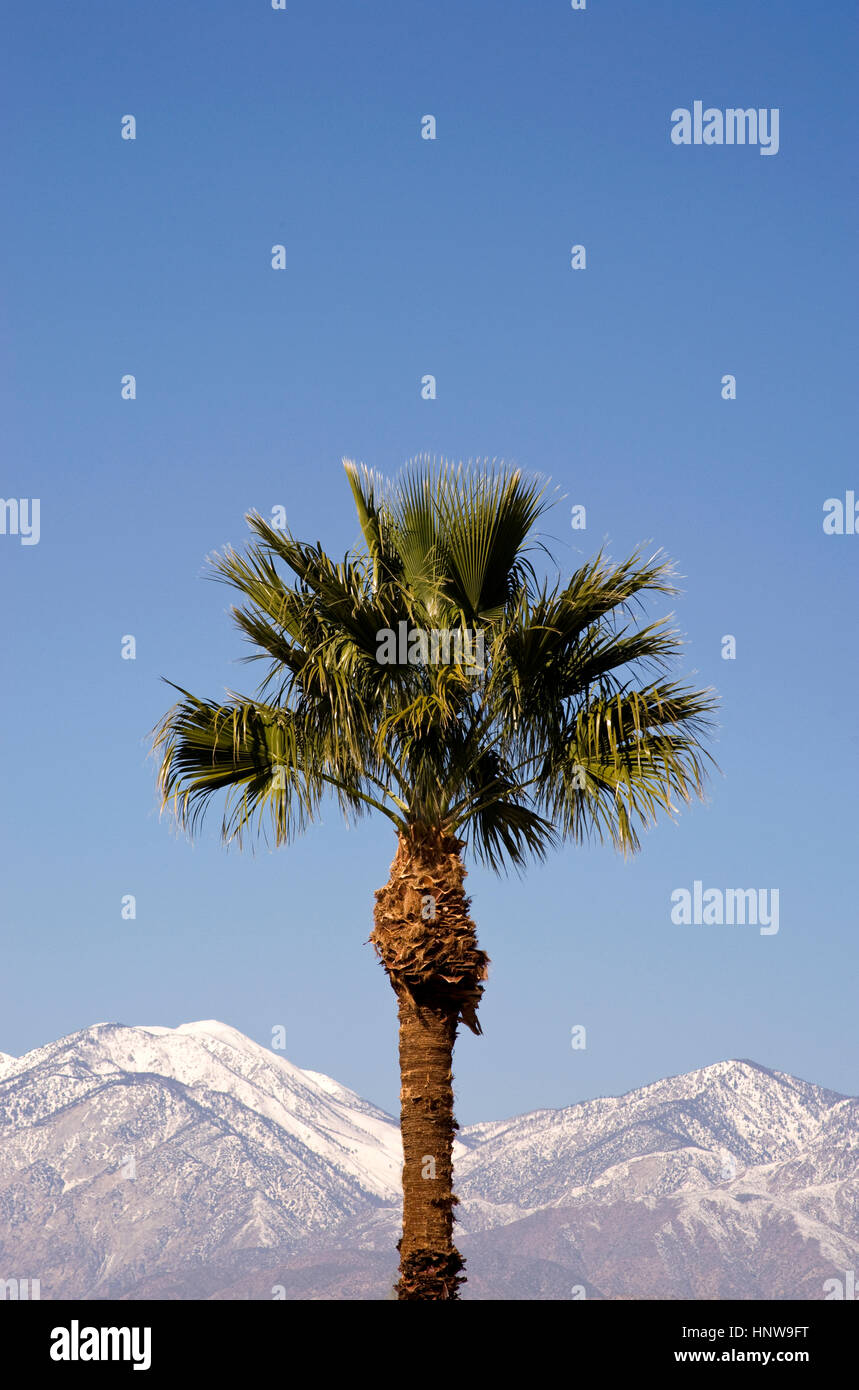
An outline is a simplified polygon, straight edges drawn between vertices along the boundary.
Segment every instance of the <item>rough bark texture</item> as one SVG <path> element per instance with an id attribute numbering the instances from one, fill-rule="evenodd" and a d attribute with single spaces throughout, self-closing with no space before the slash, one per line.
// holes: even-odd
<path id="1" fill-rule="evenodd" d="M 461 858 L 462 841 L 418 826 L 408 837 L 401 835 L 387 886 L 377 892 L 372 942 L 389 976 L 399 1003 L 404 1212 L 397 1297 L 401 1300 L 457 1299 L 464 1264 L 453 1242 L 452 1146 L 456 1124 L 453 1113 L 452 1053 L 460 1019 L 477 1034 L 481 1031 L 476 1016 L 489 959 L 478 947 L 463 885 L 465 873 Z"/>

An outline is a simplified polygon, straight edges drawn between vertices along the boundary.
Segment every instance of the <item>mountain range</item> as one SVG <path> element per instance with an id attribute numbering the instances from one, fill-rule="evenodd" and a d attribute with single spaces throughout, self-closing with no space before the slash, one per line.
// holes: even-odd
<path id="1" fill-rule="evenodd" d="M 385 1299 L 396 1274 L 401 1151 L 398 1126 L 392 1117 L 327 1076 L 295 1066 L 227 1025 L 209 1021 L 168 1028 L 98 1024 L 15 1059 L 0 1052 L 0 1280 L 39 1280 L 40 1298 Z M 859 1271 L 859 1101 L 748 1061 L 732 1059 L 625 1094 L 464 1128 L 456 1145 L 457 1241 L 467 1261 L 466 1299 L 822 1299 L 856 1287 L 849 1271 Z"/>

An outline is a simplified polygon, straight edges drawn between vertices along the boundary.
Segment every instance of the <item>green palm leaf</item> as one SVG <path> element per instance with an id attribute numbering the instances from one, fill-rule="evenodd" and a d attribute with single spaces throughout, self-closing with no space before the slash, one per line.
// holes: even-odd
<path id="1" fill-rule="evenodd" d="M 641 831 L 694 795 L 702 796 L 708 759 L 701 746 L 716 705 L 712 692 L 687 689 L 666 678 L 683 645 L 668 616 L 645 618 L 646 604 L 678 592 L 666 559 L 637 552 L 617 565 L 598 554 L 562 583 L 539 583 L 529 553 L 540 543 L 534 527 L 548 505 L 545 485 L 501 464 L 455 465 L 420 457 L 390 483 L 346 460 L 345 468 L 364 545 L 338 561 L 250 513 L 252 539 L 241 553 L 229 547 L 211 562 L 212 575 L 239 593 L 232 617 L 251 648 L 246 660 L 266 663 L 257 698 L 234 696 L 225 704 L 199 700 L 185 691 L 156 731 L 162 793 L 184 827 L 193 833 L 211 802 L 224 796 L 223 836 L 239 840 L 254 827 L 286 844 L 317 816 L 325 798 L 334 798 L 348 818 L 379 809 L 401 830 L 429 825 L 462 836 L 492 869 L 521 865 L 563 839 L 607 838 L 624 852 L 638 848 Z M 460 664 L 382 664 L 379 633 L 396 632 L 401 621 L 408 628 L 479 629 L 485 641 L 485 669 L 475 675 Z"/>

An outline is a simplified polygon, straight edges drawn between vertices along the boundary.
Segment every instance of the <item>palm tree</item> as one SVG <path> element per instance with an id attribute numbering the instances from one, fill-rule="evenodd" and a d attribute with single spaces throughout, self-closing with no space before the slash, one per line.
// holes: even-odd
<path id="1" fill-rule="evenodd" d="M 465 888 L 464 850 L 495 871 L 522 867 L 560 842 L 607 838 L 623 853 L 639 849 L 639 833 L 677 801 L 701 795 L 708 756 L 698 741 L 716 704 L 713 695 L 666 679 L 681 642 L 666 618 L 646 623 L 634 614 L 648 594 L 674 594 L 671 567 L 659 555 L 611 564 L 600 554 L 564 583 L 539 578 L 531 556 L 534 525 L 549 504 L 540 483 L 502 465 L 456 466 L 417 459 L 392 484 L 344 460 L 364 542 L 339 562 L 253 513 L 247 518 L 253 537 L 241 554 L 230 548 L 212 560 L 214 573 L 243 596 L 232 616 L 267 668 L 255 698 L 229 692 L 226 704 L 200 699 L 185 691 L 155 731 L 163 798 L 190 834 L 217 793 L 225 792 L 222 838 L 240 843 L 247 830 L 270 832 L 276 845 L 289 843 L 333 795 L 348 820 L 373 811 L 389 819 L 398 837 L 388 882 L 376 895 L 372 940 L 398 1002 L 404 1209 L 397 1297 L 402 1300 L 458 1298 L 464 1265 L 454 1243 L 452 1052 L 460 1022 L 480 1034 L 477 1015 L 489 959 L 478 946 Z"/>

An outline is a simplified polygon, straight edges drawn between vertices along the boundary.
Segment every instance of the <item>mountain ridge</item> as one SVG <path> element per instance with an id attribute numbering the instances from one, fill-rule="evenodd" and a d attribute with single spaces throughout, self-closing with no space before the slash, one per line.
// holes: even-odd
<path id="1" fill-rule="evenodd" d="M 379 1297 L 393 1265 L 399 1215 L 401 1149 L 398 1126 L 390 1115 L 324 1073 L 301 1068 L 226 1024 L 210 1018 L 177 1027 L 97 1023 L 16 1058 L 0 1055 L 0 1276 L 42 1277 L 43 1297 L 148 1297 L 168 1287 L 179 1297 L 256 1296 L 275 1265 L 289 1297 Z M 814 1297 L 839 1260 L 859 1259 L 859 1100 L 739 1057 L 658 1080 L 633 1091 L 464 1127 L 454 1150 L 460 1245 L 487 1266 L 470 1275 L 467 1297 L 558 1297 L 566 1279 L 595 1297 L 708 1297 L 707 1288 L 734 1290 L 718 1297 Z"/>

